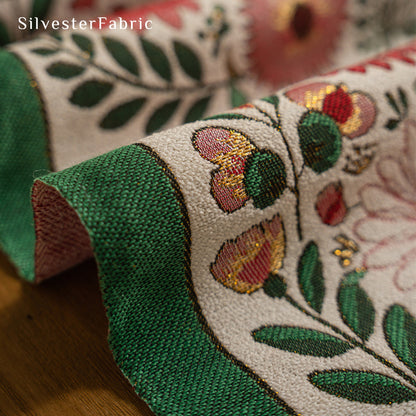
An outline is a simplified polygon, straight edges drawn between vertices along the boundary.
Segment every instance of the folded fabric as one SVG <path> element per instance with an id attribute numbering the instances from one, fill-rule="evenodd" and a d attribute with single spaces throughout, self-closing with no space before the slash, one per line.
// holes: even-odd
<path id="1" fill-rule="evenodd" d="M 406 47 L 392 51 L 362 64 L 312 79 L 226 113 L 157 134 L 65 170 L 42 177 L 34 183 L 32 199 L 36 231 L 36 277 L 39 281 L 93 254 L 96 259 L 109 322 L 109 343 L 118 365 L 138 393 L 157 415 L 314 415 L 329 414 L 402 415 L 416 413 L 416 278 L 415 220 L 416 216 L 416 41 Z"/>
<path id="2" fill-rule="evenodd" d="M 268 94 L 271 89 L 265 85 L 281 85 L 363 54 L 363 50 L 397 41 L 403 27 L 409 29 L 412 13 L 404 13 L 408 8 L 408 0 L 395 3 L 398 8 L 382 41 L 374 45 L 370 40 L 364 45 L 365 33 L 371 27 L 374 34 L 385 28 L 384 20 L 375 18 L 383 9 L 385 2 L 366 3 L 342 0 L 332 1 L 312 0 L 299 3 L 289 0 L 270 2 L 173 0 L 168 2 L 118 14 L 124 20 L 152 18 L 153 30 L 111 30 L 64 31 L 41 36 L 30 41 L 11 45 L 8 50 L 0 51 L 0 153 L 0 197 L 3 202 L 0 206 L 0 244 L 26 279 L 34 280 L 33 249 L 34 241 L 32 212 L 27 198 L 34 177 L 49 171 L 58 171 L 141 138 L 158 130 L 203 118 Z"/>
<path id="3" fill-rule="evenodd" d="M 349 61 L 369 21 L 355 27 L 350 18 L 340 31 L 345 13 L 359 17 L 387 2 L 322 1 L 236 2 L 182 1 L 172 2 L 156 17 L 152 31 L 61 32 L 12 46 L 0 52 L 0 243 L 25 279 L 40 282 L 94 255 L 109 323 L 109 343 L 116 362 L 139 396 L 160 416 L 215 415 L 408 415 L 416 412 L 416 40 L 357 64 Z M 292 85 L 262 99 L 254 100 L 270 84 L 279 85 L 343 60 L 350 62 L 345 68 Z M 190 123 L 148 136 L 157 130 L 186 122 Z M 411 23 L 411 12 L 400 17 Z"/>

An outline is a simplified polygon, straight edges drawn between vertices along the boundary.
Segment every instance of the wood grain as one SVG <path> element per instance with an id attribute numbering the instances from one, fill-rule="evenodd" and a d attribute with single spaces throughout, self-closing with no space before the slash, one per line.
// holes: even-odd
<path id="1" fill-rule="evenodd" d="M 0 253 L 0 416 L 64 416 L 127 415 L 152 416 L 153 414 L 144 402 L 139 399 L 114 362 L 107 343 L 107 323 L 101 299 L 95 265 L 92 261 L 71 270 L 38 286 L 33 286 L 17 278 L 16 273 L 4 257 Z"/>

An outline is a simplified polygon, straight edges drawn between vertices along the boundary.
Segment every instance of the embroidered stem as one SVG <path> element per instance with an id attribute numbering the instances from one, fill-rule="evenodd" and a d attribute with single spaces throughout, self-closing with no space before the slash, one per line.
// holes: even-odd
<path id="1" fill-rule="evenodd" d="M 357 347 L 361 349 L 368 354 L 372 355 L 377 360 L 384 365 L 388 367 L 414 387 L 416 387 L 416 381 L 402 370 L 398 368 L 389 361 L 375 352 L 375 351 L 365 345 L 364 343 L 357 340 L 346 333 L 334 325 L 318 316 L 317 316 L 306 310 L 295 300 L 289 295 L 285 293 L 284 297 L 290 304 L 303 313 L 308 316 L 324 325 L 343 337 L 351 346 Z"/>
<path id="2" fill-rule="evenodd" d="M 290 188 L 291 192 L 295 195 L 296 201 L 296 208 L 297 228 L 298 238 L 301 242 L 303 238 L 301 225 L 300 204 L 299 179 L 303 171 L 303 166 L 300 175 L 296 171 L 293 154 L 286 138 L 281 130 L 280 123 L 275 121 L 268 113 L 257 106 L 255 107 L 259 112 L 270 120 L 272 124 L 272 127 L 279 131 L 283 139 L 283 141 L 287 150 L 289 158 L 291 162 L 293 175 L 294 179 L 294 187 Z"/>
<path id="3" fill-rule="evenodd" d="M 232 82 L 241 78 L 241 76 L 235 76 L 224 80 L 206 84 L 202 82 L 198 82 L 191 86 L 175 86 L 171 85 L 164 86 L 152 85 L 144 83 L 138 80 L 132 80 L 109 70 L 94 62 L 91 58 L 87 58 L 67 48 L 63 48 L 58 40 L 54 39 L 54 44 L 59 46 L 59 50 L 68 54 L 82 61 L 83 63 L 100 71 L 119 81 L 134 87 L 141 88 L 149 91 L 158 92 L 169 92 L 173 91 L 181 94 L 186 93 L 193 92 L 200 89 L 203 87 L 209 90 L 213 90 L 222 88 L 229 87 Z"/>

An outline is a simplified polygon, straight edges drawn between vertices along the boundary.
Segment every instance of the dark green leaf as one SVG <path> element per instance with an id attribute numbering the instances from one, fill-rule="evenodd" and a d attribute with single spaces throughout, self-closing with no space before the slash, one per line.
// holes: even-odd
<path id="1" fill-rule="evenodd" d="M 386 123 L 384 127 L 390 130 L 392 130 L 396 129 L 401 120 L 398 119 L 389 119 L 387 123 Z"/>
<path id="2" fill-rule="evenodd" d="M 81 75 L 85 71 L 85 67 L 84 67 L 70 63 L 58 62 L 51 65 L 47 68 L 47 71 L 51 76 L 63 79 L 69 79 Z"/>
<path id="3" fill-rule="evenodd" d="M 402 361 L 416 374 L 416 319 L 402 306 L 395 304 L 386 313 L 383 324 L 384 328 L 385 336 L 390 347 L 399 359 Z"/>
<path id="4" fill-rule="evenodd" d="M 64 41 L 63 40 L 62 35 L 58 32 L 60 31 L 51 31 L 53 32 L 48 33 L 48 35 L 60 42 Z"/>
<path id="5" fill-rule="evenodd" d="M 388 404 L 406 402 L 416 400 L 416 394 L 410 389 L 399 381 L 390 377 L 377 373 L 364 371 L 334 370 L 317 371 L 308 375 L 310 382 L 316 387 L 332 395 L 354 401 L 365 403 L 390 405 Z"/>
<path id="6" fill-rule="evenodd" d="M 402 88 L 399 87 L 398 89 L 400 100 L 402 104 L 404 109 L 406 113 L 408 109 L 408 103 L 407 96 L 405 92 Z"/>
<path id="7" fill-rule="evenodd" d="M 284 163 L 278 155 L 268 150 L 263 149 L 250 155 L 246 162 L 245 169 L 244 182 L 247 194 L 253 199 L 254 206 L 259 209 L 263 209 L 273 204 L 282 194 L 286 188 L 286 172 Z"/>
<path id="8" fill-rule="evenodd" d="M 55 54 L 59 51 L 58 49 L 40 48 L 35 48 L 37 49 L 33 49 L 30 51 L 39 55 L 47 56 Z"/>
<path id="9" fill-rule="evenodd" d="M 164 79 L 169 82 L 173 81 L 172 80 L 172 75 L 171 66 L 169 61 L 166 55 L 162 49 L 154 43 L 142 37 L 140 37 L 141 44 L 144 52 L 152 68 Z"/>
<path id="10" fill-rule="evenodd" d="M 1 21 L 0 22 L 0 47 L 5 45 L 9 43 L 11 41 L 8 30 L 7 26 Z"/>
<path id="11" fill-rule="evenodd" d="M 267 97 L 262 98 L 262 102 L 263 101 L 267 102 L 271 104 L 277 109 L 279 105 L 279 99 L 276 95 L 272 95 Z"/>
<path id="12" fill-rule="evenodd" d="M 164 104 L 155 110 L 153 114 L 149 119 L 146 126 L 146 134 L 150 134 L 156 131 L 161 129 L 169 120 L 172 117 L 181 101 L 180 99 L 175 99 L 177 100 L 170 101 Z"/>
<path id="13" fill-rule="evenodd" d="M 322 264 L 319 253 L 319 249 L 315 242 L 311 241 L 306 246 L 299 260 L 298 267 L 298 280 L 299 286 L 304 297 L 307 302 L 313 309 L 319 313 L 321 312 L 325 293 L 324 279 L 323 275 Z"/>
<path id="14" fill-rule="evenodd" d="M 247 99 L 245 95 L 240 91 L 242 90 L 237 89 L 235 85 L 231 83 L 230 90 L 230 94 L 231 106 L 233 107 L 237 107 L 242 105 L 246 103 Z"/>
<path id="15" fill-rule="evenodd" d="M 344 353 L 352 348 L 348 343 L 336 337 L 316 330 L 287 326 L 272 326 L 259 328 L 251 333 L 255 341 L 266 344 L 285 351 L 297 353 L 303 355 L 308 355 L 316 357 L 333 357 Z"/>
<path id="16" fill-rule="evenodd" d="M 125 125 L 125 124 L 129 122 L 131 118 L 135 116 L 140 110 L 146 102 L 146 98 L 138 98 L 131 101 L 122 104 L 110 111 L 103 119 L 100 124 L 100 127 L 104 129 L 115 129 Z"/>
<path id="17" fill-rule="evenodd" d="M 387 99 L 389 104 L 393 109 L 400 117 L 401 113 L 401 112 L 395 99 L 391 93 L 390 92 L 386 92 L 385 95 Z"/>
<path id="18" fill-rule="evenodd" d="M 298 127 L 298 131 L 300 139 L 300 145 L 305 164 L 319 174 L 333 167 L 337 162 L 342 150 L 342 141 L 340 132 L 334 120 L 328 115 L 318 112 L 309 112 L 302 119 Z"/>
<path id="19" fill-rule="evenodd" d="M 280 275 L 274 274 L 270 274 L 268 278 L 265 281 L 263 285 L 263 289 L 265 293 L 269 296 L 273 298 L 279 298 L 283 297 L 286 293 L 287 287 L 287 285 L 284 280 Z"/>
<path id="20" fill-rule="evenodd" d="M 115 39 L 108 37 L 103 37 L 103 41 L 106 48 L 111 55 L 118 64 L 129 72 L 136 76 L 140 75 L 139 74 L 139 70 L 137 62 L 134 56 L 130 51 L 128 47 L 121 42 Z"/>
<path id="21" fill-rule="evenodd" d="M 184 122 L 186 123 L 195 121 L 201 119 L 204 115 L 208 106 L 209 103 L 212 97 L 211 96 L 207 96 L 197 100 L 196 102 L 192 104 L 188 112 L 185 117 Z"/>
<path id="22" fill-rule="evenodd" d="M 342 317 L 345 323 L 364 341 L 368 340 L 369 336 L 373 333 L 374 329 L 375 310 L 370 299 L 362 288 L 358 284 L 359 280 L 364 277 L 365 272 L 361 272 L 353 271 L 345 276 L 345 277 L 341 282 L 338 293 L 338 306 Z"/>
<path id="23" fill-rule="evenodd" d="M 77 46 L 85 53 L 89 55 L 91 58 L 94 54 L 94 49 L 92 41 L 87 37 L 83 35 L 80 35 L 75 33 L 73 34 L 72 35 L 72 39 Z"/>
<path id="24" fill-rule="evenodd" d="M 246 116 L 241 114 L 229 113 L 223 113 L 225 114 L 221 114 L 205 118 L 204 120 L 210 120 L 223 119 L 227 120 L 236 119 L 251 119 Z"/>
<path id="25" fill-rule="evenodd" d="M 94 80 L 90 80 L 85 82 L 76 88 L 72 95 L 70 99 L 71 103 L 72 103 L 81 107 L 92 107 L 96 105 L 109 95 L 113 88 L 113 86 L 111 83 L 100 81 Z"/>
<path id="26" fill-rule="evenodd" d="M 47 16 L 52 3 L 52 0 L 34 0 L 33 3 L 32 8 L 31 17 L 37 17 L 40 19 L 45 19 Z"/>
<path id="27" fill-rule="evenodd" d="M 174 50 L 179 63 L 186 74 L 195 80 L 200 81 L 202 76 L 202 69 L 201 64 L 198 57 L 193 50 L 183 43 L 178 41 L 174 41 Z"/>

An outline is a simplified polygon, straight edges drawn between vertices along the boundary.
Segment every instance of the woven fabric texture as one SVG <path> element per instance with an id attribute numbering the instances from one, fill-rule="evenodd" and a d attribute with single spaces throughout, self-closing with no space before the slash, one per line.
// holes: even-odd
<path id="1" fill-rule="evenodd" d="M 97 262 L 101 289 L 109 324 L 109 344 L 117 364 L 135 390 L 158 416 L 243 415 L 341 415 L 395 416 L 416 414 L 416 39 L 362 60 L 354 60 L 412 33 L 411 2 L 394 1 L 397 8 L 383 41 L 377 34 L 386 25 L 376 12 L 388 13 L 387 2 L 303 0 L 242 2 L 183 0 L 121 14 L 125 16 L 154 16 L 154 29 L 147 31 L 114 30 L 52 33 L 0 50 L 0 243 L 25 279 L 38 283 L 93 256 Z M 292 85 L 308 73 L 315 76 Z M 270 85 L 281 87 L 271 94 Z M 343 61 L 343 69 L 332 69 Z"/>

